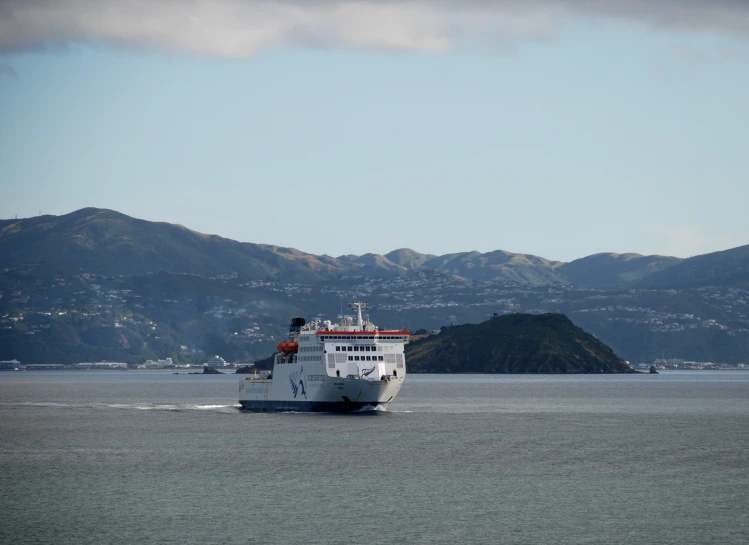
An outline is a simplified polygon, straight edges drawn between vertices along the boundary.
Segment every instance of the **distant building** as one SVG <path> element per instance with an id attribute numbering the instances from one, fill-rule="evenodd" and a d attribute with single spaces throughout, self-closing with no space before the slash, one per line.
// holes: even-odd
<path id="1" fill-rule="evenodd" d="M 204 364 L 205 367 L 216 368 L 220 368 L 229 366 L 224 359 L 217 355 L 215 355 L 206 362 Z"/>
<path id="2" fill-rule="evenodd" d="M 128 369 L 128 364 L 123 362 L 115 362 L 102 361 L 98 362 L 87 362 L 75 364 L 77 369 L 124 369 L 124 370 Z"/>
<path id="3" fill-rule="evenodd" d="M 20 370 L 22 367 L 21 363 L 17 360 L 13 359 L 14 360 L 8 360 L 0 361 L 0 371 L 11 371 Z"/>
<path id="4" fill-rule="evenodd" d="M 147 369 L 159 369 L 171 367 L 173 366 L 173 361 L 171 357 L 168 357 L 164 359 L 152 360 L 147 360 L 143 367 Z"/>
<path id="5" fill-rule="evenodd" d="M 659 366 L 667 366 L 677 368 L 684 365 L 684 360 L 676 358 L 667 358 L 669 359 L 661 358 L 657 358 L 653 363 L 654 365 Z"/>

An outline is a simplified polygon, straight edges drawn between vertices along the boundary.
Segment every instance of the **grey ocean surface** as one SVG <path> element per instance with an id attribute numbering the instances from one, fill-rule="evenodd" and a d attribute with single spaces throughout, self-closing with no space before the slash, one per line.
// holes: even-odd
<path id="1" fill-rule="evenodd" d="M 249 414 L 237 410 L 237 376 L 203 376 L 162 372 L 0 372 L 0 544 L 236 544 L 275 543 L 324 544 L 437 544 L 470 543 L 525 544 L 749 544 L 749 372 L 671 372 L 658 375 L 596 376 L 410 375 L 389 412 L 372 415 L 295 414 Z"/>

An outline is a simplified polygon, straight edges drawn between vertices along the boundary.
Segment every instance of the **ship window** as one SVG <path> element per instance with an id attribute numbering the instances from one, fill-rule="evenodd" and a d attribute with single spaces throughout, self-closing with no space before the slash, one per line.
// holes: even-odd
<path id="1" fill-rule="evenodd" d="M 348 346 L 347 349 L 347 351 L 352 351 L 352 346 Z"/>
<path id="2" fill-rule="evenodd" d="M 366 356 L 366 360 L 369 361 L 371 361 L 371 356 Z"/>
<path id="3" fill-rule="evenodd" d="M 371 351 L 371 347 L 370 346 L 366 346 L 365 350 L 367 351 Z"/>
<path id="4" fill-rule="evenodd" d="M 383 361 L 384 357 L 382 356 L 378 356 L 379 361 Z"/>
<path id="5" fill-rule="evenodd" d="M 353 361 L 353 356 L 348 356 L 349 361 Z"/>
<path id="6" fill-rule="evenodd" d="M 336 351 L 340 351 L 340 346 L 336 346 Z"/>
<path id="7" fill-rule="evenodd" d="M 359 356 L 354 356 L 355 361 L 359 361 Z"/>
<path id="8" fill-rule="evenodd" d="M 354 346 L 354 351 L 359 351 L 359 346 Z"/>

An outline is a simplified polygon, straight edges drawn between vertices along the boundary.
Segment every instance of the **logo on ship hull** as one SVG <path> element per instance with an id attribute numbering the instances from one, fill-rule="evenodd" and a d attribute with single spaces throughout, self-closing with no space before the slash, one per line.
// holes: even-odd
<path id="1" fill-rule="evenodd" d="M 298 371 L 291 373 L 289 377 L 291 389 L 295 400 L 299 394 L 306 399 L 307 395 L 304 382 L 304 376 L 303 367 Z"/>

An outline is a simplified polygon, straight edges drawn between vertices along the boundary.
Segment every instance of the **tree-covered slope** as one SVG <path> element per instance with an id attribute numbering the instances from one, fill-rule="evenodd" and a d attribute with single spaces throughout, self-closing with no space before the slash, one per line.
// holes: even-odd
<path id="1" fill-rule="evenodd" d="M 437 271 L 447 275 L 478 281 L 511 282 L 533 286 L 568 284 L 586 288 L 673 287 L 692 287 L 709 284 L 730 285 L 749 285 L 749 246 L 682 260 L 673 257 L 630 254 L 597 254 L 566 263 L 527 254 L 518 254 L 500 250 L 484 253 L 474 251 L 435 256 L 404 248 L 383 255 L 371 253 L 335 257 L 311 254 L 292 248 L 235 241 L 218 236 L 198 233 L 180 225 L 136 219 L 112 210 L 86 208 L 61 216 L 42 216 L 17 220 L 0 220 L 0 267 L 17 267 L 30 264 L 44 265 L 59 273 L 84 272 L 107 275 L 136 275 L 161 271 L 213 277 L 237 273 L 248 279 L 287 282 L 310 282 L 335 279 L 341 276 L 371 276 L 383 278 L 405 275 L 411 272 Z"/>
<path id="2" fill-rule="evenodd" d="M 536 256 L 524 254 L 517 254 L 500 250 L 484 253 L 474 251 L 438 256 L 424 262 L 421 268 L 434 270 L 453 275 L 476 280 L 502 280 L 536 285 L 540 285 L 567 282 L 566 278 L 557 271 L 563 262 L 552 261 Z"/>
<path id="3" fill-rule="evenodd" d="M 642 280 L 639 285 L 643 287 L 661 289 L 691 287 L 697 287 L 709 285 L 728 286 L 749 286 L 749 244 L 736 248 L 697 256 L 686 259 L 674 266 L 652 275 Z"/>
<path id="4" fill-rule="evenodd" d="M 628 287 L 645 278 L 660 271 L 665 270 L 681 262 L 681 258 L 655 255 L 647 256 L 631 253 L 624 254 L 608 253 L 599 253 L 572 261 L 563 265 L 558 269 L 560 273 L 564 274 L 571 284 L 582 287 L 599 288 L 615 288 Z"/>
<path id="5" fill-rule="evenodd" d="M 110 210 L 87 208 L 62 216 L 43 216 L 18 220 L 3 220 L 0 224 L 0 266 L 16 266 L 27 263 L 47 263 L 63 271 L 81 271 L 111 275 L 131 275 L 162 271 L 213 276 L 236 273 L 255 279 L 312 280 L 318 278 L 318 272 L 307 264 L 257 244 L 242 243 L 216 236 L 198 233 L 178 225 L 141 220 Z"/>
<path id="6" fill-rule="evenodd" d="M 634 371 L 608 347 L 593 336 L 573 324 L 566 316 L 559 314 L 532 315 L 526 314 L 512 314 L 495 317 L 485 322 L 444 328 L 439 335 L 432 335 L 407 345 L 406 356 L 409 371 L 414 372 L 534 373 L 626 373 Z"/>

